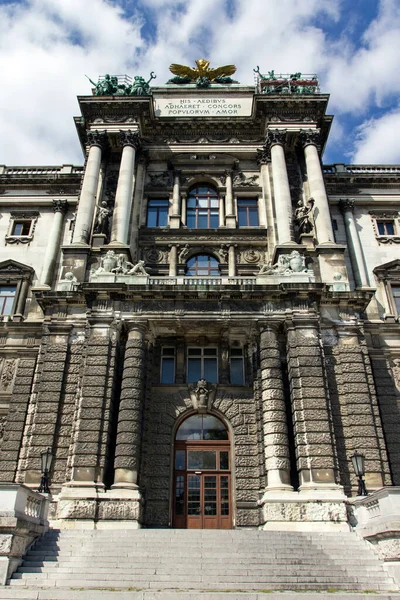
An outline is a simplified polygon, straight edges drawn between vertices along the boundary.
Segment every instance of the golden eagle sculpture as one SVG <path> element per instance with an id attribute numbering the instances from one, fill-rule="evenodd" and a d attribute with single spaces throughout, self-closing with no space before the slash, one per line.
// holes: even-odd
<path id="1" fill-rule="evenodd" d="M 197 68 L 191 68 L 191 67 L 178 64 L 171 64 L 169 69 L 173 74 L 186 79 L 186 78 L 194 81 L 205 78 L 211 81 L 221 77 L 228 77 L 236 72 L 236 67 L 233 65 L 226 65 L 213 69 L 209 69 L 210 61 L 203 58 L 195 61 Z"/>

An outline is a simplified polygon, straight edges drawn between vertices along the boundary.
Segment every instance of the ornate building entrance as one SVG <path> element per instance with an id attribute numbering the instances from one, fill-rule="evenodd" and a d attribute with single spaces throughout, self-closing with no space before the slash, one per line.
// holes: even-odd
<path id="1" fill-rule="evenodd" d="M 174 475 L 174 492 L 173 527 L 180 528 L 211 529 L 228 529 L 232 527 L 231 485 L 231 466 L 229 434 L 224 424 L 215 416 L 198 414 L 190 417 L 181 424 L 176 435 L 174 451 L 175 462 Z"/>

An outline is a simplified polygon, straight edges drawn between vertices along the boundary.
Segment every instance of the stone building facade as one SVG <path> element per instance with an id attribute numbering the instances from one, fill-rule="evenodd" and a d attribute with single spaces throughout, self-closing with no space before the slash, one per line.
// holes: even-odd
<path id="1" fill-rule="evenodd" d="M 65 527 L 86 526 L 225 528 L 237 527 L 314 529 L 347 526 L 348 503 L 358 490 L 350 459 L 355 450 L 365 455 L 367 490 L 400 484 L 399 398 L 400 394 L 400 166 L 322 165 L 321 156 L 333 118 L 326 114 L 328 95 L 305 88 L 290 94 L 237 84 L 213 84 L 203 89 L 193 84 L 152 87 L 148 95 L 95 95 L 78 97 L 81 114 L 75 121 L 85 158 L 85 166 L 37 167 L 0 167 L 0 297 L 2 301 L 0 343 L 1 482 L 23 483 L 36 489 L 40 480 L 40 453 L 49 447 L 54 455 L 50 476 L 53 522 Z"/>

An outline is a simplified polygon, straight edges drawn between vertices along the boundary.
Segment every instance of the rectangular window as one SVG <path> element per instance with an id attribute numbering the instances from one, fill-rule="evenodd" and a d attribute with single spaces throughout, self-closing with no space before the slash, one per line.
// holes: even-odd
<path id="1" fill-rule="evenodd" d="M 31 231 L 32 221 L 30 220 L 27 220 L 23 221 L 14 221 L 13 224 L 11 232 L 12 237 L 13 236 L 29 236 Z"/>
<path id="2" fill-rule="evenodd" d="M 258 202 L 257 198 L 242 198 L 237 200 L 238 218 L 238 223 L 239 227 L 244 226 L 259 226 L 258 207 Z"/>
<path id="3" fill-rule="evenodd" d="M 0 286 L 0 315 L 12 315 L 13 308 L 16 292 L 16 286 Z"/>
<path id="4" fill-rule="evenodd" d="M 166 227 L 168 224 L 169 199 L 151 199 L 148 201 L 147 212 L 147 227 Z"/>
<path id="5" fill-rule="evenodd" d="M 163 347 L 161 357 L 161 383 L 166 384 L 175 384 L 175 348 L 171 347 Z"/>
<path id="6" fill-rule="evenodd" d="M 378 219 L 377 224 L 378 234 L 381 235 L 395 235 L 395 228 L 394 221 L 384 220 L 386 221 L 379 221 Z"/>
<path id="7" fill-rule="evenodd" d="M 230 348 L 230 383 L 233 385 L 245 385 L 244 370 L 244 363 L 243 348 Z"/>
<path id="8" fill-rule="evenodd" d="M 400 285 L 391 285 L 391 287 L 393 298 L 397 312 L 397 316 L 400 318 Z"/>
<path id="9" fill-rule="evenodd" d="M 217 350 L 216 348 L 188 348 L 187 375 L 187 381 L 192 383 L 204 379 L 208 382 L 213 383 L 217 383 L 218 379 Z"/>

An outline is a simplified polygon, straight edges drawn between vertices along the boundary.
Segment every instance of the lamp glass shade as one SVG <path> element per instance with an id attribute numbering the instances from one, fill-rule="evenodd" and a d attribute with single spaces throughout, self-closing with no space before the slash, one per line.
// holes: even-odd
<path id="1" fill-rule="evenodd" d="M 44 473 L 49 472 L 51 467 L 53 456 L 52 452 L 51 452 L 50 448 L 46 448 L 48 450 L 41 452 L 41 462 L 42 472 Z"/>
<path id="2" fill-rule="evenodd" d="M 365 462 L 365 458 L 363 454 L 359 454 L 356 450 L 353 455 L 351 457 L 352 462 L 355 473 L 358 477 L 360 477 L 364 476 L 365 470 L 365 466 L 364 468 Z"/>

